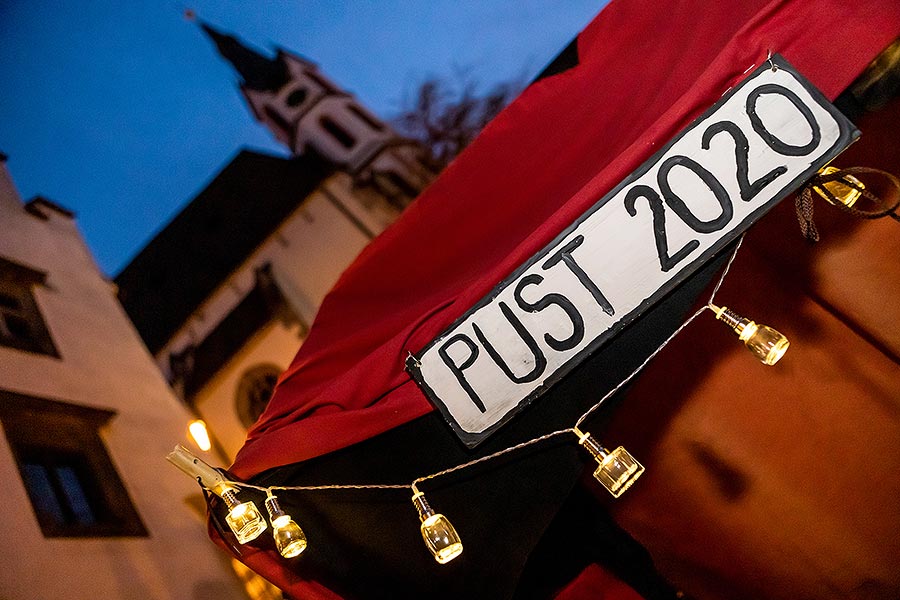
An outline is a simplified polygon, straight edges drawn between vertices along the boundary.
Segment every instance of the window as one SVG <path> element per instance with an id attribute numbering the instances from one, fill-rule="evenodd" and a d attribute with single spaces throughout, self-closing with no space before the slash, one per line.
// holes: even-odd
<path id="1" fill-rule="evenodd" d="M 99 428 L 110 420 L 114 412 L 28 396 L 22 394 L 0 390 L 0 419 L 38 523 L 45 537 L 147 536 L 147 532 L 131 501 L 99 435 Z"/>
<path id="2" fill-rule="evenodd" d="M 334 139 L 344 147 L 348 149 L 352 148 L 355 144 L 356 140 L 353 136 L 337 123 L 327 116 L 320 117 L 320 124 L 324 130 L 330 134 Z"/>
<path id="3" fill-rule="evenodd" d="M 103 521 L 103 516 L 108 510 L 101 496 L 96 493 L 99 487 L 84 456 L 78 453 L 51 448 L 22 446 L 19 450 L 20 470 L 31 500 L 37 513 L 56 525 L 68 525 L 79 528 L 89 527 Z"/>
<path id="4" fill-rule="evenodd" d="M 47 329 L 33 295 L 33 287 L 44 283 L 46 274 L 0 257 L 0 345 L 20 350 L 58 357 L 59 355 Z"/>
<path id="5" fill-rule="evenodd" d="M 387 172 L 387 177 L 391 184 L 397 188 L 401 193 L 412 199 L 418 195 L 419 191 L 414 187 L 404 178 L 392 170 Z"/>
<path id="6" fill-rule="evenodd" d="M 245 372 L 239 383 L 236 398 L 236 406 L 239 417 L 244 426 L 250 428 L 260 417 L 268 404 L 273 392 L 281 370 L 273 364 L 257 365 Z"/>
<path id="7" fill-rule="evenodd" d="M 299 106 L 306 100 L 307 96 L 307 91 L 303 88 L 297 88 L 288 94 L 285 101 L 287 105 L 291 107 L 295 107 Z"/>

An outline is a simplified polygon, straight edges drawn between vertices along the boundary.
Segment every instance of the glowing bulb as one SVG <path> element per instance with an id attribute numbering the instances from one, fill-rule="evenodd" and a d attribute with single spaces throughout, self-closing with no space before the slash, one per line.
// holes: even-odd
<path id="1" fill-rule="evenodd" d="M 444 516 L 433 511 L 422 493 L 413 484 L 412 488 L 413 494 L 412 500 L 421 521 L 420 529 L 426 545 L 438 563 L 445 564 L 460 555 L 463 549 L 461 541 L 454 527 Z"/>
<path id="2" fill-rule="evenodd" d="M 731 326 L 748 349 L 762 362 L 767 365 L 773 365 L 779 361 L 789 347 L 789 341 L 784 335 L 772 328 L 764 325 L 760 325 L 735 313 L 726 307 L 717 307 L 711 304 L 707 306 L 716 314 L 716 318 Z"/>
<path id="3" fill-rule="evenodd" d="M 224 478 L 222 474 L 181 446 L 176 446 L 172 452 L 167 455 L 167 460 L 191 477 L 199 482 L 203 487 L 221 497 L 225 502 L 229 509 L 226 521 L 240 543 L 244 544 L 254 539 L 267 528 L 267 524 L 252 501 L 243 503 L 239 502 L 236 497 L 237 485 Z"/>
<path id="4" fill-rule="evenodd" d="M 275 496 L 269 491 L 265 504 L 273 526 L 273 534 L 276 546 L 280 554 L 286 558 L 292 558 L 301 554 L 308 545 L 306 536 L 297 523 L 281 509 Z"/>
<path id="5" fill-rule="evenodd" d="M 621 496 L 643 473 L 645 469 L 625 448 L 621 446 L 611 452 L 600 444 L 588 432 L 581 432 L 577 427 L 573 430 L 579 438 L 579 443 L 592 455 L 599 465 L 594 474 L 594 478 L 600 483 L 615 497 Z"/>
<path id="6" fill-rule="evenodd" d="M 845 175 L 839 180 L 831 181 L 813 186 L 813 189 L 823 198 L 831 204 L 835 204 L 835 200 L 851 208 L 862 195 L 861 190 L 865 189 L 865 185 L 859 180 L 851 175 Z M 840 170 L 832 166 L 826 166 L 818 172 L 818 175 L 823 176 L 832 174 Z"/>
<path id="7" fill-rule="evenodd" d="M 252 501 L 241 503 L 236 499 L 234 487 L 220 490 L 214 490 L 227 504 L 229 511 L 225 519 L 240 544 L 245 544 L 257 538 L 267 527 L 266 522 Z"/>
<path id="8" fill-rule="evenodd" d="M 191 436 L 200 450 L 205 452 L 211 450 L 211 444 L 206 425 L 203 420 L 197 419 L 190 422 L 188 428 Z"/>

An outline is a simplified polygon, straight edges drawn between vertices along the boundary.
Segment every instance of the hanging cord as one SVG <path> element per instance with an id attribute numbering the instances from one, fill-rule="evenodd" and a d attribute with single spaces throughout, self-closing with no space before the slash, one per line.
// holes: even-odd
<path id="1" fill-rule="evenodd" d="M 504 449 L 486 456 L 434 473 L 416 479 L 412 482 L 412 486 L 427 480 L 437 478 L 500 456 L 563 434 L 573 432 L 573 428 L 566 428 L 568 429 L 558 430 Z"/>
<path id="2" fill-rule="evenodd" d="M 744 236 L 742 234 L 720 277 L 710 297 L 708 303 L 694 313 L 678 328 L 631 373 L 616 386 L 608 392 L 595 404 L 584 413 L 577 421 L 574 427 L 576 431 L 587 418 L 611 397 L 632 380 L 654 358 L 686 327 L 714 303 L 715 297 L 724 281 L 743 242 Z"/>
<path id="3" fill-rule="evenodd" d="M 795 206 L 802 236 L 810 243 L 815 243 L 819 241 L 820 236 L 813 220 L 813 209 L 812 186 L 805 186 L 795 200 Z"/>
<path id="4" fill-rule="evenodd" d="M 900 204 L 900 179 L 885 171 L 866 167 L 853 167 L 837 170 L 828 174 L 818 173 L 809 180 L 798 196 L 795 203 L 802 236 L 810 242 L 816 242 L 821 238 L 813 220 L 813 191 L 823 194 L 838 208 L 858 218 L 865 219 L 875 219 L 888 216 L 900 222 L 897 209 Z M 886 206 L 884 201 L 862 185 L 852 174 L 871 174 L 884 176 L 898 192 L 893 202 Z M 879 208 L 869 211 L 846 205 L 837 198 L 825 184 L 835 182 L 856 191 Z"/>
<path id="5" fill-rule="evenodd" d="M 233 536 L 226 535 L 226 528 L 221 521 L 221 517 L 212 505 L 213 494 L 206 489 L 202 482 L 200 476 L 196 479 L 200 487 L 207 509 L 207 513 L 214 527 L 220 538 L 226 542 L 233 553 L 239 557 L 243 555 L 238 546 L 232 542 Z"/>
<path id="6" fill-rule="evenodd" d="M 410 486 L 406 484 L 341 484 L 309 486 L 274 486 L 262 487 L 243 483 L 238 484 L 243 487 L 265 492 L 269 490 L 285 490 L 308 491 L 335 490 L 351 489 L 362 490 L 380 489 L 384 490 L 401 489 L 405 489 Z"/>
<path id="7" fill-rule="evenodd" d="M 350 489 L 363 490 L 380 489 L 385 490 L 416 489 L 417 484 L 444 476 L 528 447 L 558 436 L 570 433 L 581 435 L 580 425 L 605 402 L 629 382 L 682 331 L 695 319 L 713 304 L 716 296 L 732 265 L 743 242 L 743 234 L 739 239 L 724 269 L 715 286 L 707 304 L 694 313 L 665 340 L 630 374 L 579 417 L 573 427 L 555 431 L 533 438 L 482 457 L 430 474 L 418 477 L 408 484 L 337 484 L 306 486 L 271 486 L 263 487 L 241 482 L 233 482 L 237 486 L 262 492 L 279 491 L 346 490 Z"/>
<path id="8" fill-rule="evenodd" d="M 455 466 L 444 470 L 416 478 L 409 484 L 342 484 L 311 486 L 273 486 L 263 487 L 245 483 L 236 483 L 241 487 L 264 492 L 280 490 L 291 491 L 339 490 L 354 489 L 361 490 L 380 489 L 385 490 L 408 489 L 417 484 L 424 481 L 444 476 L 449 474 L 524 448 L 563 434 L 573 432 L 572 428 L 567 428 L 549 433 L 536 438 L 529 439 L 521 443 L 473 460 Z"/>

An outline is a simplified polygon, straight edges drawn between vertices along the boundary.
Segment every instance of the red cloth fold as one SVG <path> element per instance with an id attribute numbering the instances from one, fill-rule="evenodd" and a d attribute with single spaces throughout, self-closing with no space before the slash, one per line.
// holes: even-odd
<path id="1" fill-rule="evenodd" d="M 892 0 L 823 0 L 706 2 L 682 0 L 655 7 L 633 0 L 613 1 L 577 38 L 579 66 L 535 83 L 523 92 L 402 216 L 348 268 L 324 302 L 306 341 L 280 382 L 266 412 L 252 429 L 231 470 L 245 479 L 269 468 L 310 459 L 371 437 L 434 410 L 403 369 L 407 352 L 419 350 L 503 279 L 713 103 L 753 65 L 762 63 L 770 52 L 782 54 L 831 99 L 848 86 L 874 56 L 900 34 L 900 3 Z"/>
<path id="2" fill-rule="evenodd" d="M 634 590 L 598 565 L 593 564 L 587 567 L 573 580 L 555 596 L 553 600 L 642 600 L 642 596 L 638 595 Z"/>
<path id="3" fill-rule="evenodd" d="M 682 0 L 653 5 L 635 0 L 615 0 L 577 38 L 579 66 L 535 83 L 522 93 L 407 211 L 348 268 L 325 300 L 304 345 L 282 378 L 264 415 L 252 429 L 231 470 L 237 477 L 248 478 L 273 467 L 299 462 L 352 445 L 434 410 L 403 369 L 407 353 L 421 349 L 514 269 L 543 246 L 738 82 L 749 67 L 763 63 L 769 52 L 780 53 L 830 98 L 835 98 L 900 31 L 900 2 L 889 0 L 720 1 Z M 294 573 L 275 554 L 247 548 L 241 560 L 295 597 L 328 600 L 338 597 L 323 586 Z M 577 579 L 559 595 L 567 600 L 601 597 L 628 600 L 637 597 L 632 590 L 597 568 Z"/>

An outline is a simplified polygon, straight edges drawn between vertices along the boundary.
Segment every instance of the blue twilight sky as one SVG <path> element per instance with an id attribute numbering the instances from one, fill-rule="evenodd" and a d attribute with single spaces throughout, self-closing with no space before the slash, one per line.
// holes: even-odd
<path id="1" fill-rule="evenodd" d="M 186 4 L 206 21 L 264 51 L 279 45 L 312 59 L 329 77 L 355 94 L 377 114 L 388 118 L 398 113 L 418 83 L 432 75 L 452 80 L 464 68 L 485 91 L 494 83 L 514 79 L 529 80 L 605 5 L 605 0 L 270 0 L 252 2 L 233 0 L 140 1 L 134 0 L 0 0 L 0 150 L 9 156 L 8 167 L 24 199 L 41 194 L 76 212 L 80 227 L 104 274 L 115 275 L 243 146 L 283 154 L 284 150 L 253 120 L 236 87 L 237 76 L 198 27 L 181 16 Z"/>

